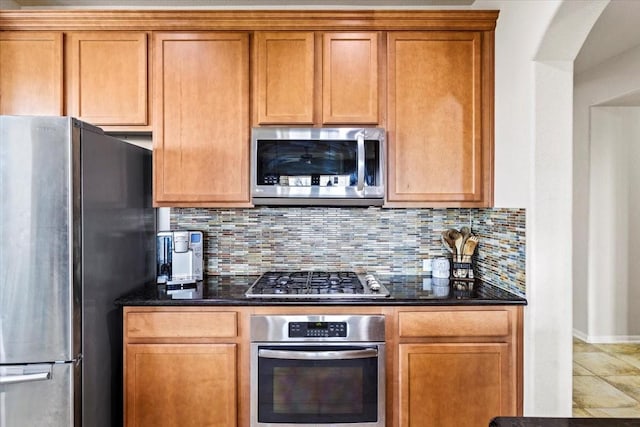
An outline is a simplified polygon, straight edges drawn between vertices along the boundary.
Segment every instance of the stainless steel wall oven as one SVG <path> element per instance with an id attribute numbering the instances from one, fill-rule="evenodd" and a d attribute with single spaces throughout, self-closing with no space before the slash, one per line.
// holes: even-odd
<path id="1" fill-rule="evenodd" d="M 293 316 L 276 315 L 266 316 L 256 315 L 251 317 L 251 427 L 320 426 L 383 427 L 385 423 L 385 368 L 384 315 L 327 315 Z"/>

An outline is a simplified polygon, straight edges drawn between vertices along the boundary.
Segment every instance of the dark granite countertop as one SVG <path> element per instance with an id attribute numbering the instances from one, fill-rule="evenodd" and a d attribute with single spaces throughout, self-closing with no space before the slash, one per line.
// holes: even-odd
<path id="1" fill-rule="evenodd" d="M 256 276 L 210 276 L 194 285 L 176 286 L 158 285 L 153 283 L 117 299 L 115 303 L 122 306 L 199 305 L 239 305 L 246 306 L 285 305 L 453 305 L 526 305 L 526 299 L 520 297 L 477 279 L 470 287 L 468 282 L 445 279 L 433 279 L 427 276 L 377 276 L 378 280 L 388 288 L 391 295 L 387 298 L 363 298 L 322 300 L 306 299 L 260 298 L 248 298 L 243 294 L 257 278 Z"/>
<path id="2" fill-rule="evenodd" d="M 547 418 L 525 417 L 498 417 L 491 422 L 489 427 L 640 427 L 640 419 L 600 418 Z"/>

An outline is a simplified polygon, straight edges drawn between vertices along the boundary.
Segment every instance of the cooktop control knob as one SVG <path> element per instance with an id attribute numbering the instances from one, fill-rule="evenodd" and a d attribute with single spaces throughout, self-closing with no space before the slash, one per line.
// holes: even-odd
<path id="1" fill-rule="evenodd" d="M 370 274 L 365 276 L 365 279 L 367 284 L 372 291 L 379 291 L 380 289 L 380 284 L 375 278 L 373 275 Z"/>

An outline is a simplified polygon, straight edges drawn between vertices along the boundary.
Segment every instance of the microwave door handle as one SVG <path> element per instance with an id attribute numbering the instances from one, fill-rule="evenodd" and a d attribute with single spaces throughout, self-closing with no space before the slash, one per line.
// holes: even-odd
<path id="1" fill-rule="evenodd" d="M 260 349 L 258 352 L 258 357 L 277 359 L 300 360 L 329 360 L 352 359 L 356 359 L 376 357 L 378 353 L 377 349 L 373 348 L 367 348 L 369 349 L 353 350 L 329 351 L 296 351 L 282 350 Z"/>
<path id="2" fill-rule="evenodd" d="M 359 192 L 363 191 L 364 187 L 365 163 L 365 158 L 364 131 L 358 133 L 357 138 L 357 191 Z"/>

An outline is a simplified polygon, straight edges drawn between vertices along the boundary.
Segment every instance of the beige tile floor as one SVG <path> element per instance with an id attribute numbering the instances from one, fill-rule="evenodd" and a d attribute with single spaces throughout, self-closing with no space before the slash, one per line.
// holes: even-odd
<path id="1" fill-rule="evenodd" d="M 640 344 L 589 344 L 574 337 L 573 346 L 573 417 L 605 417 L 640 418 Z"/>

